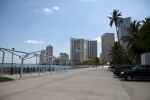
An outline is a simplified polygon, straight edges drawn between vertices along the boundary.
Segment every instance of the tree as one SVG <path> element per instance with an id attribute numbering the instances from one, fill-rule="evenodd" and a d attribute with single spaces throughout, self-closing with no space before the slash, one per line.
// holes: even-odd
<path id="1" fill-rule="evenodd" d="M 139 47 L 137 41 L 139 38 L 139 34 L 138 33 L 139 29 L 141 26 L 139 21 L 134 20 L 133 23 L 132 21 L 129 27 L 125 27 L 125 28 L 128 32 L 128 36 L 124 36 L 120 39 L 124 41 L 122 42 L 128 42 L 127 46 L 129 54 L 132 55 L 133 58 L 136 59 L 136 63 L 139 64 L 140 62 L 140 55 L 143 50 Z"/>
<path id="2" fill-rule="evenodd" d="M 128 32 L 128 36 L 123 36 L 122 35 L 121 40 L 123 40 L 123 42 L 128 42 L 127 47 L 128 48 L 132 46 L 132 44 L 133 46 L 135 41 L 139 36 L 138 31 L 140 27 L 141 26 L 139 21 L 133 20 L 135 21 L 131 22 L 129 27 L 125 27 L 125 28 Z"/>
<path id="3" fill-rule="evenodd" d="M 145 22 L 143 26 L 140 28 L 138 34 L 139 32 L 139 39 L 137 41 L 138 46 L 142 48 L 144 52 L 150 52 L 150 20 L 146 22 Z"/>
<path id="4" fill-rule="evenodd" d="M 121 12 L 118 11 L 120 10 L 116 10 L 116 9 L 112 11 L 114 12 L 109 14 L 112 15 L 107 17 L 110 19 L 110 24 L 109 24 L 112 28 L 113 22 L 115 24 L 117 35 L 118 41 L 120 45 L 120 42 L 118 34 L 118 27 L 119 27 L 121 23 L 123 23 L 122 19 L 121 15 L 122 17 Z"/>
<path id="5" fill-rule="evenodd" d="M 95 57 L 90 59 L 89 59 L 82 62 L 82 64 L 87 65 L 102 65 L 103 64 L 103 60 L 102 62 L 99 58 Z"/>
<path id="6" fill-rule="evenodd" d="M 125 51 L 121 45 L 117 42 L 115 42 L 111 47 L 111 49 L 109 51 L 109 55 L 107 55 L 111 58 L 111 62 L 116 63 L 114 64 L 119 64 L 123 63 L 125 58 L 124 59 L 125 55 L 124 57 L 125 53 Z M 120 55 L 120 53 L 121 53 L 121 54 Z"/>
<path id="7" fill-rule="evenodd" d="M 99 58 L 95 57 L 95 65 L 97 66 L 99 63 Z"/>
<path id="8" fill-rule="evenodd" d="M 150 17 L 146 17 L 148 18 L 145 18 L 145 20 L 142 20 L 142 22 L 143 24 L 149 21 L 150 19 Z"/>

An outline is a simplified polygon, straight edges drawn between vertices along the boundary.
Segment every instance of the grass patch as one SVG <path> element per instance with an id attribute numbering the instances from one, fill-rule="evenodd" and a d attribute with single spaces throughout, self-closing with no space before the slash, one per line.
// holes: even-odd
<path id="1" fill-rule="evenodd" d="M 114 72 L 114 70 L 109 70 L 110 72 Z"/>
<path id="2" fill-rule="evenodd" d="M 0 77 L 0 82 L 13 81 L 14 79 L 7 77 Z"/>

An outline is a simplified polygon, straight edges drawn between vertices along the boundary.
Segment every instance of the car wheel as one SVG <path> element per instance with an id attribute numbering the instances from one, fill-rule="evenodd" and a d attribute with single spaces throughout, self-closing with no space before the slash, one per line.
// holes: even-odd
<path id="1" fill-rule="evenodd" d="M 130 81 L 134 80 L 133 79 L 133 76 L 129 75 L 130 76 L 126 76 L 125 79 L 125 80 Z"/>

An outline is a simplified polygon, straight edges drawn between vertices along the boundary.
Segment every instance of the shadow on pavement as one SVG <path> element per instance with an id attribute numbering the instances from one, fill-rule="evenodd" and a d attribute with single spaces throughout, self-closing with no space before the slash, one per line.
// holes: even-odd
<path id="1" fill-rule="evenodd" d="M 120 78 L 120 81 L 129 82 L 150 82 L 150 79 L 134 79 L 131 81 L 127 81 L 123 78 Z"/>

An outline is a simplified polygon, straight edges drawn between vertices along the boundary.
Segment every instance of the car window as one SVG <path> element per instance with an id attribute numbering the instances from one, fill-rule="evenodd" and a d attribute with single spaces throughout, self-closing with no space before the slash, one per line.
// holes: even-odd
<path id="1" fill-rule="evenodd" d="M 137 69 L 142 70 L 146 70 L 147 69 L 146 66 L 139 66 L 139 68 Z"/>
<path id="2" fill-rule="evenodd" d="M 131 69 L 135 70 L 139 67 L 137 66 L 136 66 Z"/>

